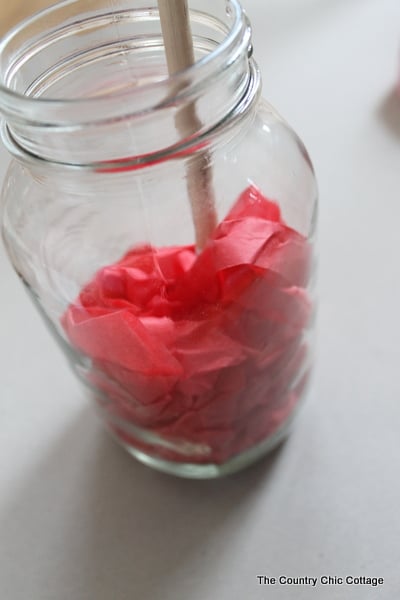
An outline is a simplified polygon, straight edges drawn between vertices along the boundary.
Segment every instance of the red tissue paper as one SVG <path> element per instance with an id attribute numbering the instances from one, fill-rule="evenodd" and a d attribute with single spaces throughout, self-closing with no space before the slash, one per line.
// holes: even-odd
<path id="1" fill-rule="evenodd" d="M 303 336 L 310 320 L 312 307 L 306 291 L 310 273 L 310 247 L 306 238 L 283 223 L 278 205 L 266 198 L 252 185 L 244 191 L 198 256 L 193 245 L 158 248 L 146 245 L 133 248 L 117 263 L 100 270 L 62 317 L 62 325 L 72 345 L 92 360 L 92 368 L 88 376 L 90 383 L 103 393 L 103 405 L 113 429 L 123 441 L 155 456 L 175 461 L 219 464 L 264 440 L 286 421 L 301 395 L 308 376 L 307 349 Z"/>

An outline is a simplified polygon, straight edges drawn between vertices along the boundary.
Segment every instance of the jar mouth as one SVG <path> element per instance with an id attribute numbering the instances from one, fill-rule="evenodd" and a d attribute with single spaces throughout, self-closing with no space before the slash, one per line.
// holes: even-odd
<path id="1" fill-rule="evenodd" d="M 87 95 L 64 96 L 59 91 L 54 95 L 47 95 L 51 86 L 46 88 L 46 77 L 52 77 L 45 63 L 44 53 L 52 54 L 52 47 L 57 44 L 59 63 L 78 60 L 79 52 L 73 49 L 74 41 L 86 36 L 92 44 L 97 45 L 96 35 L 110 27 L 115 31 L 116 55 L 128 52 L 130 46 L 140 47 L 144 54 L 151 51 L 151 41 L 147 46 L 144 34 L 126 39 L 123 35 L 130 23 L 140 23 L 143 31 L 152 26 L 160 27 L 157 3 L 149 7 L 148 1 L 138 0 L 134 1 L 118 0 L 110 7 L 109 2 L 88 0 L 64 0 L 23 21 L 7 33 L 0 42 L 0 110 L 8 122 L 53 127 L 65 126 L 78 123 L 88 125 L 113 119 L 144 114 L 150 111 L 189 101 L 196 96 L 197 91 L 251 48 L 251 29 L 247 18 L 238 0 L 216 0 L 212 3 L 213 13 L 200 10 L 202 2 L 193 2 L 196 6 L 190 9 L 191 24 L 194 30 L 194 40 L 203 52 L 191 67 L 174 75 L 155 73 L 147 80 Z M 207 45 L 207 27 L 217 33 L 214 45 Z M 33 81 L 29 81 L 29 67 L 34 72 Z M 61 91 L 64 74 L 58 82 Z M 225 21 L 220 17 L 225 11 Z M 94 62 L 100 58 L 91 57 Z"/>
<path id="2" fill-rule="evenodd" d="M 219 134 L 220 129 L 224 122 L 220 122 L 212 128 L 193 138 L 189 138 L 156 152 L 124 158 L 83 163 L 74 163 L 51 159 L 33 153 L 22 146 L 18 142 L 13 136 L 5 122 L 0 129 L 0 136 L 6 148 L 12 156 L 24 164 L 39 167 L 43 167 L 47 170 L 52 169 L 67 169 L 78 172 L 93 172 L 103 174 L 111 174 L 130 173 L 154 166 L 168 160 L 185 159 L 194 153 L 207 147 L 211 139 Z M 253 60 L 250 65 L 250 85 L 240 103 L 236 105 L 233 111 L 225 116 L 232 126 L 248 111 L 259 96 L 261 79 L 259 71 Z"/>

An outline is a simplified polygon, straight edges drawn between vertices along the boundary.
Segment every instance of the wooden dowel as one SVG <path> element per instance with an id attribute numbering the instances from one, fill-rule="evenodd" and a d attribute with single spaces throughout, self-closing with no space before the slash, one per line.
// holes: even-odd
<path id="1" fill-rule="evenodd" d="M 215 205 L 212 186 L 212 176 L 208 151 L 202 151 L 189 159 L 186 172 L 188 190 L 196 236 L 196 248 L 201 251 L 216 227 L 216 220 Z M 190 24 L 188 4 L 187 0 L 158 0 L 158 4 L 168 69 L 170 75 L 180 72 L 194 64 L 194 48 Z M 184 137 L 200 129 L 201 124 L 196 113 L 196 105 L 192 102 L 180 110 L 176 118 L 176 125 L 180 134 Z"/>

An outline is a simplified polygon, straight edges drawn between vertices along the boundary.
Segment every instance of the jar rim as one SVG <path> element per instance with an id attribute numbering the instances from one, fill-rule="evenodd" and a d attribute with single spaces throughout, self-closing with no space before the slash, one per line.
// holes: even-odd
<path id="1" fill-rule="evenodd" d="M 126 100 L 140 97 L 145 98 L 165 96 L 164 102 L 157 101 L 146 105 L 146 108 L 130 111 L 133 115 L 142 114 L 156 108 L 165 108 L 183 97 L 187 102 L 200 83 L 204 85 L 213 74 L 217 66 L 234 60 L 245 51 L 251 49 L 251 28 L 245 12 L 238 0 L 226 0 L 227 14 L 229 9 L 232 11 L 233 23 L 224 39 L 216 47 L 185 70 L 158 80 L 143 84 L 133 89 L 114 91 L 93 97 L 63 98 L 56 98 L 37 96 L 30 96 L 10 88 L 3 79 L 9 75 L 9 68 L 3 73 L 0 65 L 0 110 L 8 119 L 33 123 L 45 123 L 50 126 L 68 123 L 76 119 L 76 115 L 83 111 L 86 123 L 99 119 L 91 116 L 91 109 L 104 110 L 104 118 L 114 118 L 116 111 L 111 109 L 111 105 L 123 101 L 126 108 Z M 0 41 L 0 57 L 15 38 L 31 25 L 54 16 L 65 7 L 82 4 L 82 0 L 64 0 L 44 9 L 25 19 L 10 30 Z M 158 15 L 158 6 L 145 9 Z M 171 90 L 181 90 L 177 95 L 171 96 Z M 190 8 L 190 15 L 194 15 L 197 11 Z M 59 116 L 62 108 L 63 117 Z"/>
<path id="2" fill-rule="evenodd" d="M 49 169 L 80 172 L 107 174 L 114 174 L 129 173 L 159 164 L 167 160 L 184 158 L 207 146 L 212 138 L 218 135 L 223 124 L 219 123 L 210 130 L 206 130 L 202 135 L 189 138 L 159 151 L 133 157 L 101 161 L 94 161 L 83 164 L 71 163 L 44 158 L 23 148 L 13 136 L 7 124 L 3 122 L 0 126 L 0 137 L 9 153 L 20 162 L 29 166 L 43 167 L 48 173 Z M 250 85 L 245 94 L 226 119 L 232 126 L 243 117 L 259 98 L 261 78 L 259 70 L 255 62 L 250 60 Z"/>

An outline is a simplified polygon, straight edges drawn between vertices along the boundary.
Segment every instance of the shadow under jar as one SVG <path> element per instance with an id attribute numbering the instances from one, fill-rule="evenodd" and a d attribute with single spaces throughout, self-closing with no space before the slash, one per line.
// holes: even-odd
<path id="1" fill-rule="evenodd" d="M 314 266 L 313 249 L 317 191 L 312 166 L 301 141 L 261 96 L 260 74 L 252 56 L 250 23 L 237 0 L 192 1 L 189 8 L 197 64 L 169 78 L 156 2 L 135 0 L 113 2 L 81 0 L 60 3 L 28 20 L 9 33 L 0 44 L 0 109 L 4 118 L 2 138 L 13 158 L 4 183 L 2 198 L 3 237 L 11 262 L 74 370 L 96 404 L 109 431 L 140 461 L 166 472 L 194 478 L 217 477 L 243 468 L 271 450 L 286 436 L 307 387 L 311 365 Z M 207 196 L 204 209 L 216 220 L 206 245 L 198 247 L 191 204 L 193 171 Z M 196 115 L 181 129 L 178 118 L 189 109 Z"/>

